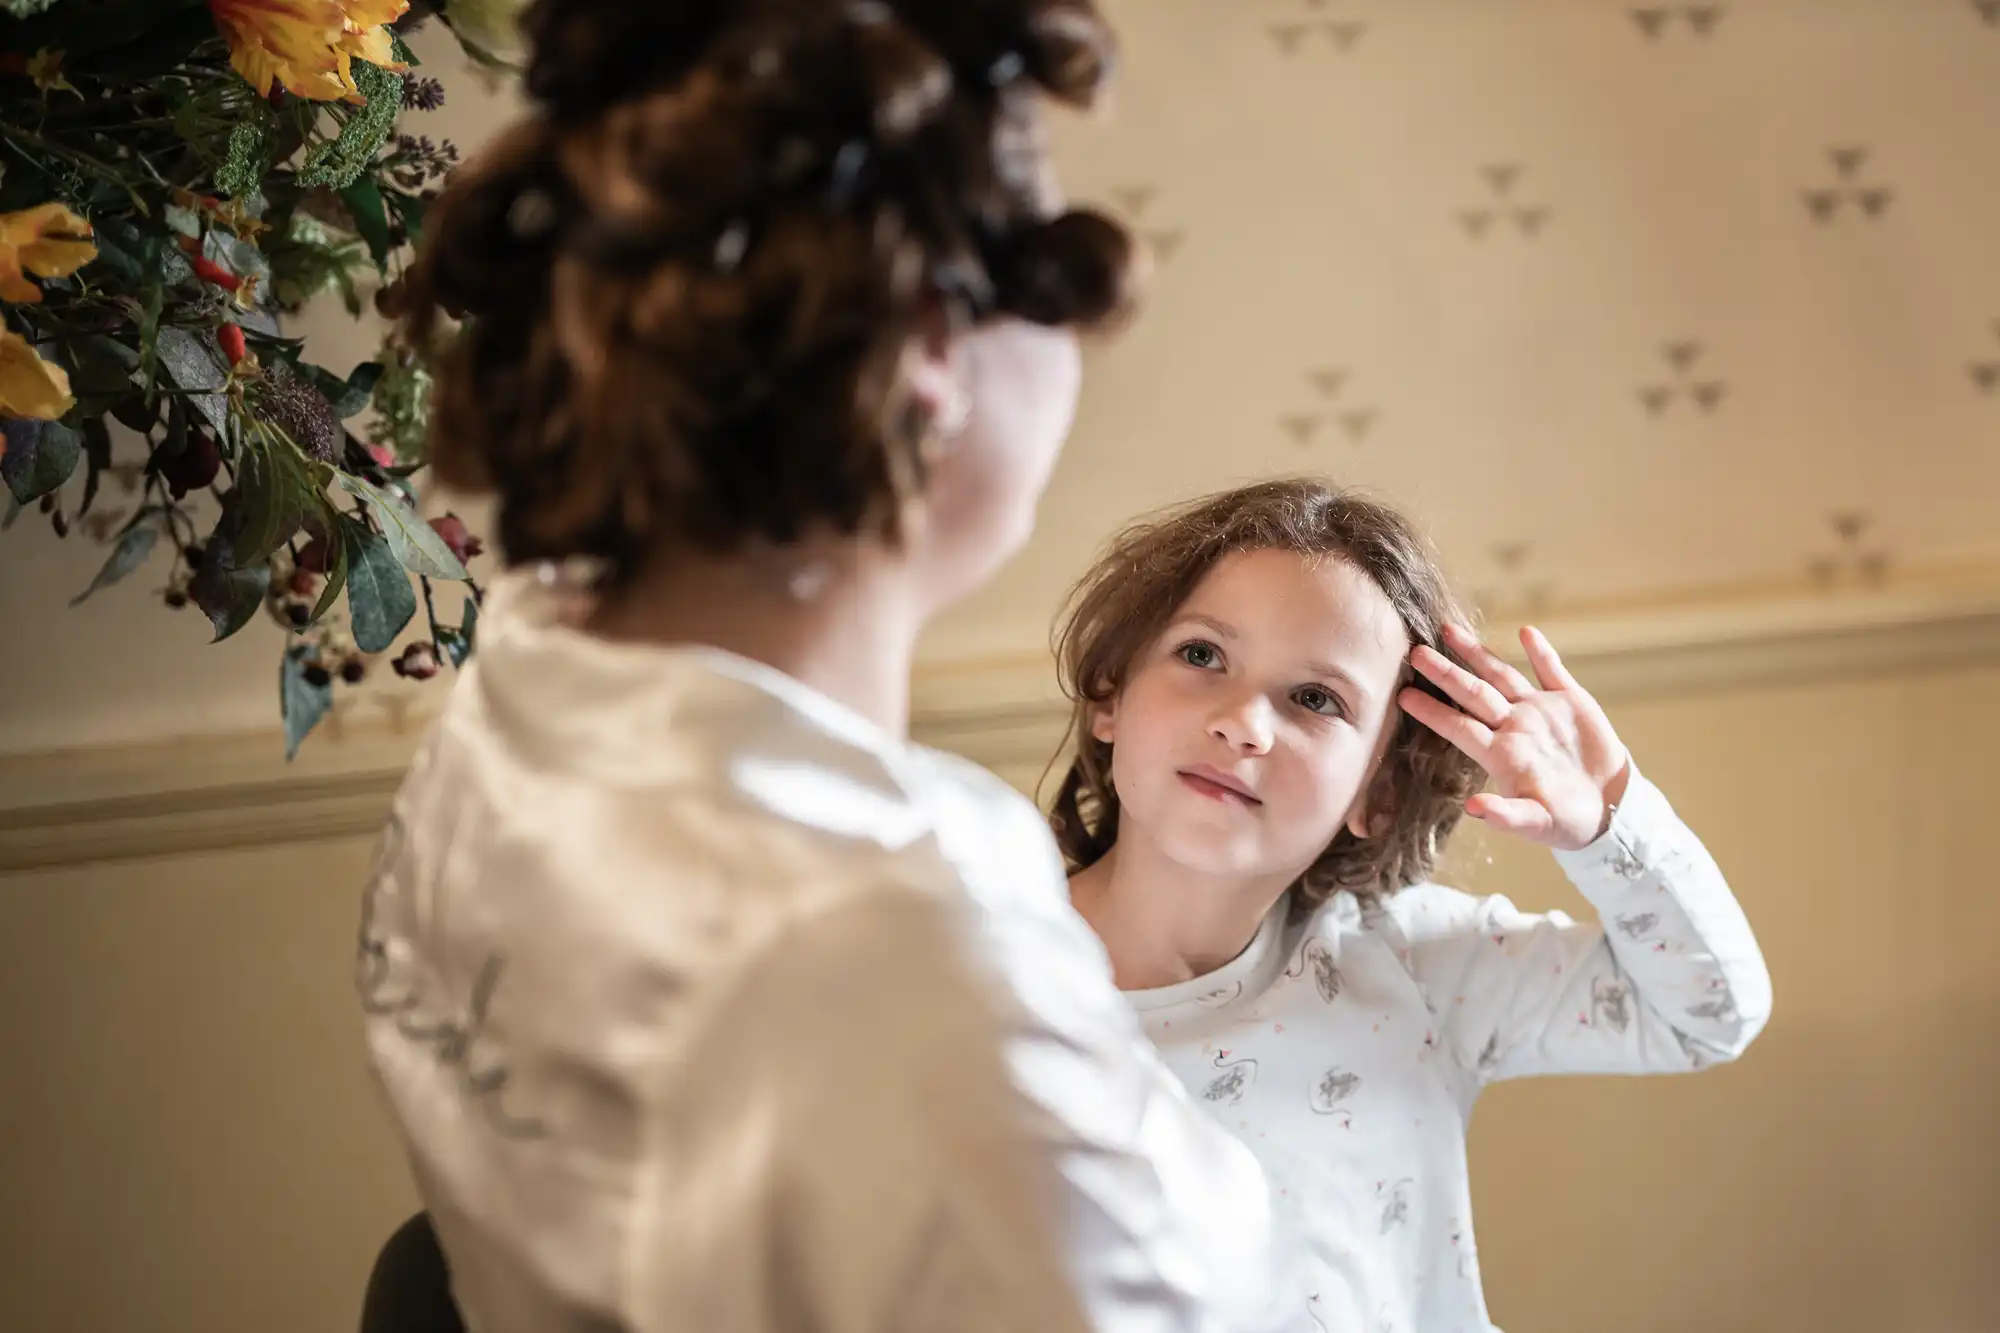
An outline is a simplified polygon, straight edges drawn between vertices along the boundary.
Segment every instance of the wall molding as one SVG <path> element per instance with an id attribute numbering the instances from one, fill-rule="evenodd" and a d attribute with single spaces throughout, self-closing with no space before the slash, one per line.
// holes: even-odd
<path id="1" fill-rule="evenodd" d="M 124 746 L 0 756 L 0 873 L 365 835 L 379 826 L 427 721 L 412 715 L 326 728 L 287 766 L 275 732 L 185 738 Z M 1786 591 L 1553 616 L 1541 622 L 1579 678 L 1604 700 L 1776 686 L 2000 662 L 2000 574 L 1839 593 Z M 913 687 L 913 732 L 924 742 L 967 755 L 1020 781 L 1032 780 L 1062 738 L 1068 715 L 1045 657 L 1022 657 L 923 666 Z"/>

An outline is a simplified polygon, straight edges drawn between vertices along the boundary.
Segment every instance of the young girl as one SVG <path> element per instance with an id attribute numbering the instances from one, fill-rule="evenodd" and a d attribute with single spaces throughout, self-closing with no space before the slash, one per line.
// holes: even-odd
<path id="1" fill-rule="evenodd" d="M 904 740 L 912 646 L 925 619 L 981 582 L 1022 541 L 1075 407 L 1080 359 L 1072 326 L 1102 322 L 1127 302 L 1129 243 L 1105 218 L 1062 210 L 1044 160 L 1039 100 L 1095 101 L 1111 65 L 1110 33 L 1087 0 L 708 1 L 539 0 L 526 12 L 532 113 L 454 181 L 433 211 L 407 298 L 414 340 L 463 315 L 439 371 L 435 463 L 445 483 L 494 493 L 509 569 L 488 593 L 475 658 L 400 792 L 363 913 L 358 976 L 369 1048 L 444 1248 L 468 1327 L 489 1333 L 1110 1329 L 1259 1330 L 1278 1326 L 1270 1196 L 1255 1159 L 1183 1094 L 1114 987 L 1102 948 L 1067 903 L 1060 860 L 1035 809 L 990 776 Z"/>
<path id="2" fill-rule="evenodd" d="M 1602 711 L 1536 630 L 1521 635 L 1536 678 L 1526 678 L 1474 639 L 1427 548 L 1403 519 L 1379 505 L 1310 480 L 1281 480 L 1222 494 L 1126 531 L 1075 591 L 1058 644 L 1079 748 L 1058 795 L 1053 824 L 1073 870 L 1072 899 L 1107 944 L 1118 979 L 1173 1069 L 1260 1157 L 1310 1246 L 1308 1283 L 1296 1296 L 1311 1327 L 1372 1333 L 1474 1333 L 1488 1328 L 1473 1236 L 1464 1133 L 1476 1095 L 1493 1080 L 1550 1073 L 1687 1071 L 1736 1057 L 1763 1026 L 1770 984 L 1751 931 L 1710 856 L 1633 764 Z M 1503 898 L 1475 898 L 1425 882 L 1461 812 L 1547 846 L 1601 916 L 1597 923 L 1521 913 Z"/>

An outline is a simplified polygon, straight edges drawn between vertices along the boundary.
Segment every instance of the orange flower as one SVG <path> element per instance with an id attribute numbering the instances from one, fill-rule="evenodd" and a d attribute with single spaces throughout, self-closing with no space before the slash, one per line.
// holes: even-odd
<path id="1" fill-rule="evenodd" d="M 52 201 L 24 211 L 0 215 L 0 299 L 21 304 L 39 303 L 43 298 L 41 290 L 24 276 L 29 272 L 44 278 L 69 276 L 97 256 L 97 248 L 89 241 L 91 226 L 61 204 Z"/>
<path id="2" fill-rule="evenodd" d="M 357 57 L 387 69 L 402 71 L 408 66 L 395 61 L 387 25 L 408 11 L 408 0 L 208 0 L 211 12 L 230 48 L 233 66 L 262 96 L 269 96 L 274 82 L 308 100 L 366 102 L 351 75 L 351 60 Z"/>
<path id="3" fill-rule="evenodd" d="M 63 369 L 41 358 L 25 339 L 11 330 L 0 328 L 0 416 L 56 420 L 63 416 L 73 404 L 68 377 Z"/>

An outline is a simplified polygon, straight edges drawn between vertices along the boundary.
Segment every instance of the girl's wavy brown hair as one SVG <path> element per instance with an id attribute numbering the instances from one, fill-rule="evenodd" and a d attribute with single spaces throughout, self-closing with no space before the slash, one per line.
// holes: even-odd
<path id="1" fill-rule="evenodd" d="M 614 580 L 662 549 L 733 550 L 752 540 L 789 544 L 816 527 L 895 538 L 902 503 L 922 491 L 930 423 L 901 380 L 902 355 L 914 336 L 939 325 L 957 332 L 1004 313 L 1048 325 L 1101 325 L 1131 304 L 1134 248 L 1122 227 L 1087 210 L 1056 215 L 1044 200 L 1043 99 L 1091 106 L 1114 69 L 1114 37 L 1089 0 L 534 0 L 524 13 L 531 112 L 456 177 L 429 215 L 425 245 L 399 298 L 404 337 L 439 354 L 432 461 L 445 485 L 498 495 L 498 533 L 509 560 L 594 558 Z"/>
<path id="2" fill-rule="evenodd" d="M 1121 532 L 1071 592 L 1058 623 L 1055 646 L 1063 688 L 1074 705 L 1066 745 L 1076 749 L 1052 807 L 1051 826 L 1073 873 L 1097 861 L 1117 842 L 1121 804 L 1111 781 L 1113 746 L 1091 735 L 1092 716 L 1117 697 L 1133 665 L 1160 637 L 1201 580 L 1230 554 L 1275 549 L 1306 557 L 1343 559 L 1370 578 L 1390 600 L 1411 640 L 1459 661 L 1440 636 L 1446 622 L 1468 624 L 1428 544 L 1404 517 L 1380 503 L 1307 477 L 1261 482 L 1202 499 L 1134 524 Z M 1344 827 L 1294 887 L 1297 902 L 1309 908 L 1345 888 L 1366 899 L 1429 879 L 1441 848 L 1485 778 L 1477 764 L 1399 708 L 1366 805 L 1377 832 L 1361 840 Z M 1406 682 L 1442 699 L 1442 693 L 1406 668 Z"/>

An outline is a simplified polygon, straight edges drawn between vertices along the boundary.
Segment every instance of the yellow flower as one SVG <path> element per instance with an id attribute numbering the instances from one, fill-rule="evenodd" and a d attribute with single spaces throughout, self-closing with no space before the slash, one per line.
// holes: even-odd
<path id="1" fill-rule="evenodd" d="M 274 82 L 298 96 L 317 101 L 366 102 L 351 75 L 351 59 L 358 57 L 387 69 L 401 71 L 408 67 L 395 61 L 387 25 L 408 11 L 408 0 L 209 0 L 210 10 L 231 51 L 232 65 L 262 96 L 269 96 Z"/>
<path id="2" fill-rule="evenodd" d="M 59 90 L 68 91 L 81 97 L 81 93 L 68 81 L 62 70 L 64 55 L 62 51 L 43 48 L 28 62 L 26 72 L 43 94 Z"/>
<path id="3" fill-rule="evenodd" d="M 69 276 L 97 256 L 97 249 L 87 238 L 92 234 L 89 224 L 59 203 L 49 202 L 24 211 L 0 215 L 0 299 L 21 304 L 39 303 L 43 298 L 40 289 L 24 277 L 27 271 L 45 278 Z"/>
<path id="4" fill-rule="evenodd" d="M 73 404 L 68 377 L 63 369 L 41 358 L 25 339 L 11 330 L 0 328 L 0 416 L 56 420 L 63 416 Z"/>

